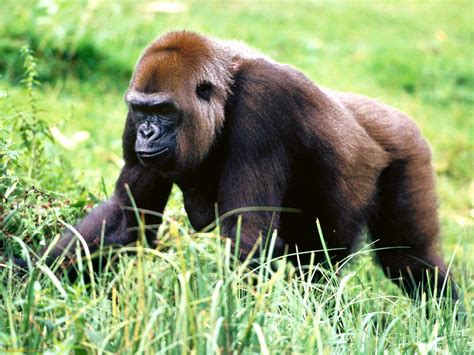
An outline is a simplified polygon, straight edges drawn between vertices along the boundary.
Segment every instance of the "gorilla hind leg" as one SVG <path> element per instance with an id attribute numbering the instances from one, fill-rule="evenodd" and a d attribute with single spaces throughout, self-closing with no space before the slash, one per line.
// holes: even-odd
<path id="1" fill-rule="evenodd" d="M 457 301 L 458 297 L 454 282 L 448 285 L 449 277 L 447 268 L 438 253 L 437 248 L 439 229 L 435 191 L 435 182 L 430 160 L 430 151 L 426 149 L 415 156 L 406 159 L 393 161 L 381 174 L 378 184 L 378 196 L 376 210 L 369 223 L 369 229 L 372 239 L 376 241 L 377 257 L 387 277 L 401 286 L 412 298 L 417 299 L 425 292 L 436 297 L 447 297 Z"/>

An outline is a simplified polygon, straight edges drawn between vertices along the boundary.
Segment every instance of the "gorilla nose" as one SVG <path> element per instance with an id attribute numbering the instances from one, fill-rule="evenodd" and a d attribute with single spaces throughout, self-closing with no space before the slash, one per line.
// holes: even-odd
<path id="1" fill-rule="evenodd" d="M 148 141 L 152 141 L 158 138 L 160 134 L 160 130 L 158 126 L 147 123 L 148 124 L 142 124 L 138 129 L 138 136 L 143 140 Z"/>
<path id="2" fill-rule="evenodd" d="M 158 124 L 151 122 L 144 122 L 137 128 L 137 133 L 135 145 L 135 151 L 138 157 L 142 162 L 146 163 L 150 163 L 154 162 L 158 159 L 162 158 L 164 153 L 169 149 L 163 145 L 163 142 L 160 142 L 163 133 Z"/>

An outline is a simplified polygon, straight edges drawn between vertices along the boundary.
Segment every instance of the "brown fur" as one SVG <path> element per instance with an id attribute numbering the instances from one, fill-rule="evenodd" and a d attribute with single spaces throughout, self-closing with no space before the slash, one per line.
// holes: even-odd
<path id="1" fill-rule="evenodd" d="M 176 183 L 183 191 L 185 207 L 193 227 L 198 231 L 214 221 L 216 202 L 221 215 L 238 208 L 253 207 L 287 207 L 299 209 L 301 213 L 289 213 L 261 211 L 242 212 L 243 224 L 240 244 L 243 258 L 253 248 L 259 236 L 267 236 L 272 229 L 279 230 L 275 255 L 282 255 L 288 247 L 289 252 L 318 250 L 322 247 L 314 223 L 318 217 L 334 263 L 340 261 L 354 250 L 363 231 L 367 226 L 377 248 L 395 247 L 377 252 L 379 261 L 389 277 L 402 277 L 404 287 L 412 296 L 421 290 L 428 290 L 428 283 L 433 283 L 434 268 L 439 268 L 438 295 L 447 272 L 436 247 L 439 236 L 434 180 L 429 147 L 414 122 L 403 113 L 365 97 L 320 88 L 301 73 L 290 66 L 279 64 L 240 43 L 221 41 L 188 32 L 173 32 L 157 39 L 145 51 L 138 63 L 126 97 L 130 107 L 123 139 L 125 164 L 111 200 L 100 206 L 77 227 L 93 248 L 102 220 L 107 220 L 106 243 L 126 243 L 136 240 L 136 233 L 126 230 L 136 225 L 133 215 L 119 208 L 130 205 L 123 184 L 129 184 L 138 207 L 160 212 L 164 209 L 172 184 Z M 149 111 L 136 111 L 133 105 L 137 100 L 155 102 L 173 101 L 181 120 L 169 137 L 176 132 L 176 148 L 172 159 L 158 165 L 144 165 L 136 153 L 137 126 L 152 119 L 160 128 L 161 116 Z M 222 221 L 223 234 L 231 238 L 236 238 L 236 215 Z M 197 94 L 203 82 L 213 83 L 213 92 L 207 99 Z M 147 218 L 147 223 L 160 223 L 159 217 Z M 302 254 L 299 259 L 303 263 L 309 261 L 309 254 Z M 60 245 L 66 245 L 72 237 L 66 235 Z M 324 256 L 319 252 L 317 261 L 324 262 Z M 458 297 L 455 291 L 448 296 Z"/>

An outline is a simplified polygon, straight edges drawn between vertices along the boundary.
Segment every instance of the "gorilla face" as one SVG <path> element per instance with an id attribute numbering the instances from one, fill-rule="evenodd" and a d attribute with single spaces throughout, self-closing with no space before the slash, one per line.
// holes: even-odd
<path id="1" fill-rule="evenodd" d="M 161 166 L 174 158 L 177 144 L 177 131 L 182 119 L 182 113 L 170 97 L 162 94 L 146 94 L 137 92 L 132 90 L 127 93 L 126 97 L 126 101 L 134 118 L 136 129 L 136 133 L 135 150 L 137 157 L 142 164 L 153 166 Z"/>

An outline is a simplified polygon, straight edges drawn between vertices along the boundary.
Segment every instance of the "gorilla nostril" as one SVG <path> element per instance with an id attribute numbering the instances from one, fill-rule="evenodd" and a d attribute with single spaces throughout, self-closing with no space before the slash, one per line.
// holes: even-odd
<path id="1" fill-rule="evenodd" d="M 154 132 L 152 129 L 148 129 L 144 131 L 144 137 L 148 139 L 149 138 L 153 136 Z"/>

